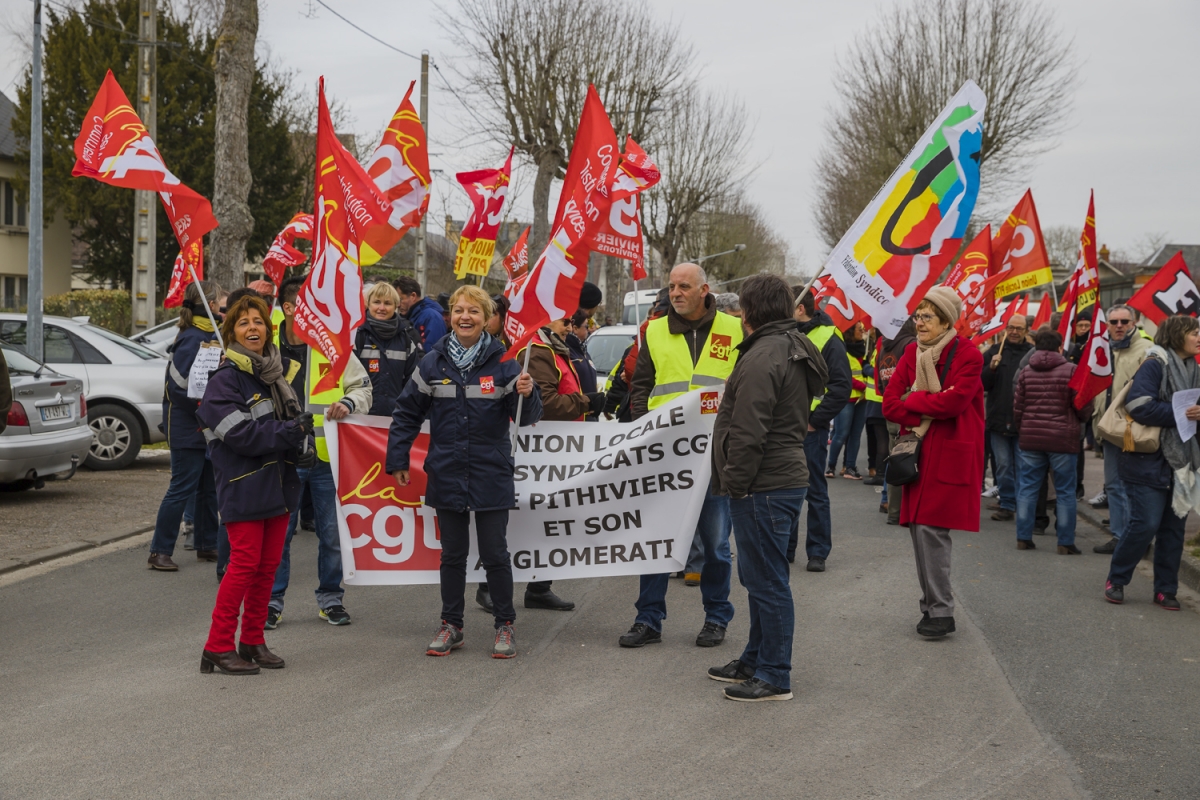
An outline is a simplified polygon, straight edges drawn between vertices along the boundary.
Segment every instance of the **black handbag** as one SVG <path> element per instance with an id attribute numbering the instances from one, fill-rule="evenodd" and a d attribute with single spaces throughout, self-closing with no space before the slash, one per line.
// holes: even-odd
<path id="1" fill-rule="evenodd" d="M 886 467 L 886 483 L 901 486 L 916 482 L 919 478 L 919 460 L 921 448 L 921 440 L 915 433 L 909 432 L 900 437 L 888 457 Z M 958 339 L 954 340 L 942 370 L 940 381 L 944 384 L 954 357 Z"/>

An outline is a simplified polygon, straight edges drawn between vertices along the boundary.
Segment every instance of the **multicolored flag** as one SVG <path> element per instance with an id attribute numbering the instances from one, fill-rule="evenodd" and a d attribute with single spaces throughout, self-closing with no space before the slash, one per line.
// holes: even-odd
<path id="1" fill-rule="evenodd" d="M 630 261 L 632 278 L 637 282 L 648 276 L 645 268 L 643 241 L 640 218 L 640 193 L 657 183 L 660 178 L 658 168 L 632 137 L 628 137 L 624 154 L 621 159 L 613 184 L 613 200 L 609 213 L 590 241 L 591 249 L 600 254 Z"/>
<path id="2" fill-rule="evenodd" d="M 1093 321 L 1086 348 L 1068 385 L 1076 392 L 1074 403 L 1076 409 L 1081 409 L 1101 393 L 1106 391 L 1113 383 L 1113 374 L 1110 339 L 1106 318 L 1100 303 L 1095 303 Z"/>
<path id="3" fill-rule="evenodd" d="M 466 191 L 473 204 L 473 210 L 460 235 L 454 270 L 456 279 L 460 279 L 466 275 L 486 276 L 490 269 L 495 249 L 495 243 L 502 220 L 501 211 L 509 189 L 512 158 L 515 146 L 510 152 L 504 166 L 499 169 L 489 169 L 458 173 L 456 178 Z"/>
<path id="4" fill-rule="evenodd" d="M 530 228 L 526 226 L 504 259 L 502 263 L 507 275 L 507 282 L 503 293 L 506 298 L 511 298 L 524 282 L 528 275 L 528 237 Z"/>
<path id="5" fill-rule="evenodd" d="M 1090 195 L 1088 211 L 1081 235 L 1081 244 L 1076 266 L 1072 274 L 1060 308 L 1064 313 L 1058 330 L 1065 342 L 1071 340 L 1077 315 L 1096 302 L 1099 289 L 1098 266 L 1095 227 L 1094 192 Z"/>
<path id="6" fill-rule="evenodd" d="M 314 224 L 312 214 L 300 212 L 296 214 L 275 238 L 268 252 L 263 258 L 263 270 L 276 286 L 281 286 L 287 269 L 303 265 L 307 259 L 306 255 L 294 246 L 296 238 L 312 241 Z"/>
<path id="7" fill-rule="evenodd" d="M 1001 227 L 992 243 L 992 250 L 997 265 L 996 274 L 1003 275 L 1005 279 L 995 287 L 995 298 L 999 299 L 1037 286 L 1053 283 L 1053 278 L 1031 190 L 1027 190 Z"/>
<path id="8" fill-rule="evenodd" d="M 365 166 L 365 170 L 391 205 L 391 212 L 385 226 L 377 226 L 368 231 L 361 247 L 360 264 L 366 266 L 376 263 L 411 229 L 418 225 L 428 209 L 431 177 L 426 136 L 424 128 L 410 98 L 415 84 L 413 80 L 383 135 L 381 142 Z"/>
<path id="9" fill-rule="evenodd" d="M 1128 301 L 1128 305 L 1135 309 L 1156 325 L 1161 324 L 1167 317 L 1175 315 L 1200 316 L 1200 297 L 1181 252 L 1177 252 Z"/>
<path id="10" fill-rule="evenodd" d="M 77 160 L 71 174 L 76 177 L 87 177 L 118 187 L 158 192 L 181 250 L 218 226 L 209 200 L 183 184 L 166 166 L 154 142 L 109 69 L 88 113 L 73 146 Z"/>
<path id="11" fill-rule="evenodd" d="M 196 279 L 204 280 L 203 253 L 203 238 L 192 240 L 189 245 L 182 249 L 175 259 L 169 284 L 167 295 L 163 302 L 163 307 L 168 309 L 182 305 L 187 287 Z"/>
<path id="12" fill-rule="evenodd" d="M 975 83 L 967 80 L 827 258 L 824 272 L 833 277 L 848 299 L 861 308 L 886 337 L 894 337 L 959 247 L 975 205 L 979 187 L 979 162 L 986 97 Z"/>
<path id="13" fill-rule="evenodd" d="M 361 255 L 366 249 L 365 241 L 372 231 L 388 226 L 395 205 L 379 191 L 364 169 L 339 141 L 333 127 L 325 97 L 323 76 L 319 84 L 319 102 L 316 140 L 315 227 L 312 268 L 297 297 L 293 329 L 304 341 L 321 352 L 330 363 L 330 369 L 321 376 L 313 391 L 319 393 L 337 387 L 349 358 L 354 358 L 352 350 L 354 331 L 363 321 L 365 309 L 362 288 Z"/>

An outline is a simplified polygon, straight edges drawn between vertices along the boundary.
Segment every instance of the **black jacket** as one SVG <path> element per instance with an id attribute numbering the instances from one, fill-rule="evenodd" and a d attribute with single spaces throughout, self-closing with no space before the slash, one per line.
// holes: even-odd
<path id="1" fill-rule="evenodd" d="M 367 413 L 379 416 L 391 416 L 396 402 L 422 355 L 419 335 L 408 320 L 401 316 L 395 333 L 390 340 L 384 342 L 366 322 L 356 331 L 354 351 L 367 373 L 372 385 L 372 406 Z"/>
<path id="2" fill-rule="evenodd" d="M 852 378 L 846 349 L 842 337 L 833 334 L 821 349 L 821 353 L 827 368 L 826 392 L 818 406 L 812 412 L 808 424 L 818 431 L 827 430 L 849 400 L 852 388 Z M 832 320 L 824 311 L 817 309 L 814 317 L 807 322 L 797 324 L 801 333 L 807 334 L 816 327 L 833 324 Z"/>
<path id="3" fill-rule="evenodd" d="M 984 364 L 982 374 L 982 383 L 987 394 L 985 405 L 986 421 L 985 430 L 1011 436 L 1016 435 L 1017 431 L 1014 425 L 1014 393 L 1023 358 L 1032 351 L 1033 346 L 1023 341 L 1019 344 L 1005 343 L 999 366 L 995 370 L 991 370 L 991 361 L 998 352 L 1000 345 L 993 346 L 984 353 Z"/>
<path id="4" fill-rule="evenodd" d="M 206 332 L 192 325 L 181 330 L 171 348 L 171 360 L 168 366 L 165 382 L 163 402 L 164 431 L 170 449 L 205 449 L 207 445 L 196 416 L 199 401 L 187 396 L 188 382 L 192 365 L 203 343 L 216 341 L 216 332 Z"/>

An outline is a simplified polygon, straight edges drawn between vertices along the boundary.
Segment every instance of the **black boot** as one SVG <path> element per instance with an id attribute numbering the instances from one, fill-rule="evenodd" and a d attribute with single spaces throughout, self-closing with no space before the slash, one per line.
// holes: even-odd
<path id="1" fill-rule="evenodd" d="M 489 590 L 486 583 L 480 583 L 478 587 L 475 600 L 478 605 L 486 611 L 490 613 L 494 613 L 493 605 L 490 596 Z"/>
<path id="2" fill-rule="evenodd" d="M 526 609 L 535 608 L 562 611 L 569 611 L 574 610 L 575 606 L 573 602 L 562 599 L 551 590 L 546 590 L 545 592 L 537 593 L 527 590 L 524 597 L 524 605 Z"/>

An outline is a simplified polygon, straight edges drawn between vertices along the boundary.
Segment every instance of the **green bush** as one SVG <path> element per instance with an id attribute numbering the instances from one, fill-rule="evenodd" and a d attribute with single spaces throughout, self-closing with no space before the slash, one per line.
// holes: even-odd
<path id="1" fill-rule="evenodd" d="M 43 306 L 45 314 L 70 317 L 79 316 L 89 316 L 92 323 L 127 336 L 131 328 L 131 305 L 130 292 L 123 290 L 81 290 L 53 296 L 46 297 Z"/>

